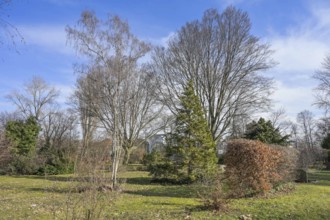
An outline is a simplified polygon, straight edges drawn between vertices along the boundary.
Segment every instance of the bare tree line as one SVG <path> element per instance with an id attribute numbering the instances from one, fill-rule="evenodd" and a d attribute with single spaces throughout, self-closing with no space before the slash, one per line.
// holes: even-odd
<path id="1" fill-rule="evenodd" d="M 220 141 L 228 131 L 235 117 L 260 109 L 267 109 L 270 103 L 269 95 L 272 87 L 272 80 L 257 73 L 271 68 L 274 64 L 270 57 L 272 52 L 267 44 L 260 43 L 258 38 L 250 34 L 251 25 L 247 14 L 230 6 L 221 14 L 214 10 L 206 11 L 201 21 L 195 21 L 187 24 L 169 41 L 168 48 L 155 47 L 152 57 L 152 62 L 147 65 L 140 65 L 139 60 L 151 50 L 151 45 L 139 40 L 131 34 L 127 23 L 122 21 L 117 16 L 109 17 L 105 22 L 101 21 L 91 12 L 83 12 L 81 18 L 75 27 L 67 27 L 68 38 L 78 52 L 89 58 L 88 64 L 84 64 L 78 68 L 81 74 L 78 83 L 77 97 L 82 119 L 86 120 L 83 137 L 90 140 L 91 125 L 92 120 L 85 116 L 95 118 L 102 125 L 111 137 L 112 143 L 112 172 L 115 176 L 118 167 L 121 150 L 125 150 L 125 155 L 129 156 L 129 151 L 144 131 L 159 118 L 164 106 L 172 112 L 176 113 L 178 97 L 186 83 L 190 80 L 194 81 L 195 91 L 203 105 L 210 130 L 214 139 Z"/>

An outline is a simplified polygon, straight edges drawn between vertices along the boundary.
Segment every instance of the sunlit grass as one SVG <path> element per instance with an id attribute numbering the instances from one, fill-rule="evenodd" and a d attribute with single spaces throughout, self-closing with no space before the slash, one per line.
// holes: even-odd
<path id="1" fill-rule="evenodd" d="M 213 213 L 203 209 L 198 198 L 199 185 L 163 185 L 150 183 L 150 179 L 146 172 L 126 172 L 121 174 L 123 191 L 119 194 L 114 194 L 110 192 L 104 194 L 114 199 L 109 199 L 100 194 L 98 202 L 102 210 L 104 219 L 183 219 L 189 215 L 193 219 L 237 219 L 241 215 L 245 215 L 249 214 L 255 219 L 329 219 L 330 213 L 330 182 L 328 178 L 330 176 L 330 172 L 325 172 L 313 171 L 313 177 L 319 182 L 306 184 L 297 184 L 296 189 L 293 193 L 281 195 L 277 195 L 270 198 L 262 198 L 234 199 L 230 204 L 230 210 L 226 213 Z M 88 202 L 88 197 L 83 193 L 79 193 L 73 190 L 79 180 L 71 181 L 73 176 L 67 175 L 60 176 L 51 176 L 47 178 L 32 176 L 12 177 L 14 176 L 0 176 L 0 219 L 62 219 L 68 216 L 72 210 L 72 201 Z"/>

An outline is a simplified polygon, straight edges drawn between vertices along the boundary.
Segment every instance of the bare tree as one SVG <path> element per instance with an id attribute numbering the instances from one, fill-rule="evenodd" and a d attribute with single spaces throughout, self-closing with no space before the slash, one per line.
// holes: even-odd
<path id="1" fill-rule="evenodd" d="M 315 120 L 313 113 L 307 110 L 305 110 L 297 114 L 296 122 L 291 122 L 291 141 L 299 152 L 299 164 L 300 168 L 306 171 L 312 165 L 319 165 L 318 162 L 322 161 L 324 156 L 322 151 L 320 147 L 320 144 L 322 140 L 330 130 L 330 122 L 329 118 L 322 118 L 319 120 Z"/>
<path id="2" fill-rule="evenodd" d="M 23 86 L 23 90 L 19 91 L 14 91 L 6 97 L 17 107 L 17 111 L 27 118 L 30 116 L 34 116 L 39 123 L 43 118 L 47 116 L 47 109 L 50 105 L 54 104 L 57 97 L 58 97 L 59 93 L 55 88 L 48 85 L 42 78 L 38 77 L 34 77 L 31 81 Z"/>
<path id="3" fill-rule="evenodd" d="M 269 95 L 272 87 L 272 80 L 257 73 L 270 69 L 274 64 L 270 58 L 272 52 L 267 44 L 260 43 L 258 38 L 250 34 L 251 24 L 247 14 L 232 7 L 228 7 L 225 11 L 220 14 L 217 10 L 213 9 L 207 10 L 202 19 L 188 23 L 179 30 L 174 37 L 169 40 L 167 48 L 157 47 L 153 56 L 154 66 L 154 70 L 159 77 L 159 97 L 163 103 L 167 105 L 172 112 L 176 114 L 178 103 L 178 97 L 188 80 L 192 80 L 197 94 L 201 100 L 205 113 L 213 138 L 218 141 L 227 133 L 234 118 L 247 112 L 254 111 L 267 108 L 270 103 Z"/>
<path id="4" fill-rule="evenodd" d="M 76 119 L 74 115 L 68 111 L 63 111 L 57 110 L 59 111 L 53 111 L 49 113 L 43 121 L 42 123 L 43 133 L 43 140 L 45 141 L 45 145 L 51 148 L 58 149 L 62 147 L 63 147 L 63 142 L 75 136 L 76 136 L 76 131 L 75 127 L 76 123 Z"/>
<path id="5" fill-rule="evenodd" d="M 233 116 L 232 121 L 230 127 L 230 133 L 229 137 L 232 138 L 243 138 L 246 132 L 246 128 L 249 122 L 253 121 L 252 120 L 251 115 L 252 117 L 253 113 L 248 111 L 249 112 L 243 111 L 245 112 L 241 111 L 244 109 L 238 109 L 237 113 L 234 115 Z"/>
<path id="6" fill-rule="evenodd" d="M 271 111 L 270 117 L 270 121 L 271 121 L 274 128 L 277 128 L 281 126 L 282 122 L 285 118 L 286 117 L 286 113 L 284 108 L 280 108 L 276 110 L 272 112 Z"/>
<path id="7" fill-rule="evenodd" d="M 96 88 L 92 85 L 94 81 L 90 77 L 80 76 L 77 80 L 76 90 L 72 98 L 73 107 L 78 113 L 80 121 L 82 132 L 82 148 L 80 153 L 79 160 L 83 159 L 87 155 L 85 155 L 90 145 L 93 140 L 97 127 L 99 121 L 94 113 L 92 104 L 89 100 L 93 98 L 94 91 L 91 91 Z"/>
<path id="8" fill-rule="evenodd" d="M 15 113 L 1 112 L 0 115 L 0 170 L 3 170 L 1 171 L 6 172 L 12 159 L 11 149 L 12 147 L 10 141 L 6 136 L 5 131 L 7 122 L 16 120 L 19 118 L 17 114 Z"/>
<path id="9" fill-rule="evenodd" d="M 314 74 L 313 78 L 319 81 L 319 85 L 316 88 L 316 101 L 315 103 L 318 107 L 323 109 L 328 113 L 330 109 L 330 55 L 328 55 L 325 59 L 323 63 L 323 69 L 318 71 Z"/>
<path id="10" fill-rule="evenodd" d="M 314 137 L 315 123 L 312 112 L 308 111 L 309 110 L 305 110 L 297 114 L 297 121 L 299 125 L 303 135 L 303 139 L 306 147 L 310 150 L 313 150 L 315 147 Z"/>
<path id="11" fill-rule="evenodd" d="M 280 108 L 275 110 L 270 113 L 270 121 L 271 121 L 274 128 L 278 129 L 279 132 L 283 135 L 288 134 L 292 135 L 292 128 L 294 129 L 292 126 L 293 123 L 288 119 L 287 120 L 286 110 L 282 107 Z"/>
<path id="12" fill-rule="evenodd" d="M 153 79 L 151 75 L 147 74 L 143 67 L 139 64 L 140 58 L 146 55 L 150 50 L 150 46 L 139 40 L 131 34 L 127 23 L 122 21 L 118 16 L 109 17 L 106 21 L 99 21 L 93 12 L 84 11 L 78 23 L 74 28 L 68 27 L 66 29 L 69 40 L 78 51 L 89 58 L 89 64 L 82 67 L 85 76 L 81 79 L 87 83 L 92 92 L 81 97 L 81 101 L 91 107 L 92 114 L 97 117 L 100 122 L 111 137 L 112 145 L 112 173 L 113 187 L 116 187 L 117 179 L 117 172 L 122 149 L 128 150 L 135 142 L 141 131 L 149 125 L 153 120 L 157 119 L 157 114 L 154 113 L 156 103 L 153 99 L 152 92 L 153 87 L 152 83 Z"/>
<path id="13" fill-rule="evenodd" d="M 291 141 L 293 141 L 294 145 L 295 148 L 297 149 L 299 145 L 298 143 L 299 143 L 298 125 L 296 123 L 292 122 L 290 126 L 291 133 L 290 138 L 291 136 Z"/>
<path id="14" fill-rule="evenodd" d="M 42 134 L 39 141 L 40 148 L 39 153 L 43 157 L 44 163 L 49 165 L 56 166 L 61 166 L 63 169 L 71 167 L 75 160 L 75 154 L 77 151 L 78 142 L 77 144 L 78 137 L 78 133 L 76 127 L 76 118 L 74 114 L 68 110 L 53 110 L 47 115 L 41 123 L 42 130 Z"/>
<path id="15" fill-rule="evenodd" d="M 316 124 L 316 129 L 315 134 L 316 140 L 320 145 L 322 141 L 330 132 L 330 118 L 328 117 L 323 117 L 319 119 Z"/>

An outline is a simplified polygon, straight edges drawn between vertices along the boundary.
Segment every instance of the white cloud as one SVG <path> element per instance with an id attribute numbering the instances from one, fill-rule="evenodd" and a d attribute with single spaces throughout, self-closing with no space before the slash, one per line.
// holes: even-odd
<path id="1" fill-rule="evenodd" d="M 165 47 L 167 47 L 168 44 L 170 40 L 176 36 L 176 33 L 174 32 L 170 32 L 168 35 L 160 39 L 160 44 Z"/>
<path id="2" fill-rule="evenodd" d="M 65 27 L 60 25 L 55 26 L 47 25 L 39 25 L 37 26 L 20 26 L 19 29 L 24 37 L 27 45 L 39 46 L 40 47 L 47 50 L 69 55 L 74 54 L 74 52 L 72 48 L 68 45 L 66 45 L 66 36 Z"/>
<path id="3" fill-rule="evenodd" d="M 297 113 L 306 109 L 311 110 L 319 116 L 322 112 L 312 105 L 314 101 L 313 90 L 318 83 L 311 78 L 316 70 L 320 69 L 324 58 L 330 51 L 330 8 L 314 4 L 309 7 L 310 12 L 309 16 L 304 19 L 300 20 L 299 24 L 288 28 L 284 34 L 270 33 L 267 38 L 275 52 L 273 57 L 279 64 L 271 71 L 276 81 L 277 89 L 273 96 L 276 107 L 282 106 L 286 109 L 290 118 L 295 118 Z"/>
<path id="4" fill-rule="evenodd" d="M 156 39 L 150 39 L 150 38 L 146 40 L 157 46 L 165 47 L 166 48 L 170 39 L 174 37 L 175 37 L 176 33 L 177 32 L 172 32 L 168 33 L 166 36 Z"/>
<path id="5" fill-rule="evenodd" d="M 314 97 L 312 92 L 313 90 L 313 85 L 307 86 L 303 86 L 287 85 L 280 81 L 276 81 L 276 85 L 277 89 L 274 93 L 272 97 L 275 103 L 275 109 L 282 107 L 284 107 L 289 117 L 295 119 L 297 113 L 298 113 L 306 109 L 312 110 L 316 111 L 315 107 L 313 106 L 312 105 L 314 101 Z"/>
<path id="6" fill-rule="evenodd" d="M 14 111 L 15 109 L 15 108 L 12 103 L 11 103 L 7 100 L 3 98 L 0 98 L 0 112 L 9 111 Z"/>
<path id="7" fill-rule="evenodd" d="M 272 47 L 275 51 L 274 57 L 279 63 L 278 68 L 283 71 L 289 71 L 293 72 L 298 71 L 309 71 L 313 72 L 320 67 L 320 65 L 325 56 L 330 50 L 330 8 L 325 8 L 313 6 L 314 7 L 310 7 L 310 16 L 300 21 L 299 25 L 287 28 L 285 35 L 280 35 L 273 32 L 268 36 L 268 39 L 271 43 Z"/>
<path id="8" fill-rule="evenodd" d="M 276 37 L 271 39 L 271 43 L 272 47 L 275 51 L 273 58 L 279 63 L 276 69 L 280 72 L 291 72 L 295 73 L 307 72 L 312 73 L 321 66 L 320 64 L 327 52 L 327 46 L 326 42 L 319 41 L 302 36 L 290 36 L 280 37 Z"/>
<path id="9" fill-rule="evenodd" d="M 60 95 L 58 99 L 57 100 L 61 106 L 67 105 L 65 104 L 68 103 L 70 96 L 73 94 L 74 90 L 74 86 L 72 85 L 56 84 L 54 87 L 60 91 Z"/>

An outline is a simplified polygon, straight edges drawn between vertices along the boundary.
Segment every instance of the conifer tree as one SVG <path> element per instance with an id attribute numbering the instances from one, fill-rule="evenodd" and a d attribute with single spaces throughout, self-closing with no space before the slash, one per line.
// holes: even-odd
<path id="1" fill-rule="evenodd" d="M 194 92 L 193 82 L 189 81 L 187 86 L 184 88 L 184 92 L 180 97 L 181 104 L 176 118 L 176 126 L 174 132 L 170 137 L 168 141 L 167 153 L 179 174 L 179 178 L 186 178 L 190 183 L 203 175 L 214 170 L 217 159 L 215 151 L 215 142 L 213 139 L 205 118 L 205 115 L 198 96 Z"/>
<path id="2" fill-rule="evenodd" d="M 245 134 L 245 138 L 253 140 L 259 140 L 264 143 L 269 144 L 276 144 L 285 146 L 288 145 L 288 140 L 290 136 L 286 135 L 282 136 L 279 130 L 272 125 L 271 121 L 267 121 L 263 118 L 261 117 L 258 121 L 258 122 L 253 121 L 247 125 L 247 130 Z"/>

